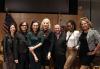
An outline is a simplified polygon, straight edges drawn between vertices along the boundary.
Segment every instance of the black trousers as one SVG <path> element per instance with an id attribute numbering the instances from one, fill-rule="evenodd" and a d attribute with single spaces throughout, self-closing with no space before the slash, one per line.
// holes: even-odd
<path id="1" fill-rule="evenodd" d="M 16 68 L 21 69 L 29 69 L 29 54 L 23 53 L 25 54 L 20 54 L 18 61 L 19 59 L 19 63 L 17 65 L 18 67 Z"/>
<path id="2" fill-rule="evenodd" d="M 66 60 L 66 56 L 64 55 L 55 55 L 54 60 L 54 69 L 63 69 L 64 67 L 65 62 Z"/>
<path id="3" fill-rule="evenodd" d="M 39 60 L 38 62 L 35 62 L 35 60 L 32 54 L 30 52 L 29 55 L 30 67 L 29 69 L 41 69 L 40 58 L 37 56 Z"/>

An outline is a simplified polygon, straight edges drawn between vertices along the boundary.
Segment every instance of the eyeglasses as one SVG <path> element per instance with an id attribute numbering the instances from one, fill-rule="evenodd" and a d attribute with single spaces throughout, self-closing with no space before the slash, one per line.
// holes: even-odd
<path id="1" fill-rule="evenodd" d="M 20 25 L 23 26 L 28 26 L 26 25 Z"/>

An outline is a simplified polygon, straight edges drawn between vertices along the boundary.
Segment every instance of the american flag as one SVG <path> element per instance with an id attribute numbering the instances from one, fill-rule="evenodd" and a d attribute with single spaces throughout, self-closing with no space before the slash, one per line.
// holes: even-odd
<path id="1" fill-rule="evenodd" d="M 5 18 L 4 24 L 3 25 L 3 29 L 5 33 L 8 33 L 9 26 L 14 23 L 16 23 L 10 13 L 6 13 Z"/>

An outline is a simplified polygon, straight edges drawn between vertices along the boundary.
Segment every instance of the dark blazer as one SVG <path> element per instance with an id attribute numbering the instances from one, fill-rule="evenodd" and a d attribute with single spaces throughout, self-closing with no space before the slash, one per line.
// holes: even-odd
<path id="1" fill-rule="evenodd" d="M 67 46 L 66 45 L 66 34 L 63 32 L 62 32 L 59 37 L 59 38 L 58 40 L 56 34 L 54 34 L 54 46 L 53 49 L 54 47 L 53 52 L 57 55 L 65 55 Z"/>
<path id="2" fill-rule="evenodd" d="M 24 54 L 22 53 L 27 53 L 28 51 L 28 45 L 29 45 L 27 37 L 27 31 L 26 33 L 18 32 L 17 34 L 18 46 L 18 53 L 22 54 L 20 53 Z"/>
<path id="3" fill-rule="evenodd" d="M 3 40 L 3 46 L 4 58 L 4 62 L 8 57 L 13 56 L 12 60 L 13 58 L 13 60 L 16 59 L 17 55 L 16 51 L 17 51 L 16 47 L 17 49 L 17 40 L 16 35 L 13 39 L 10 34 L 6 34 Z M 10 59 L 9 58 L 9 60 L 10 60 Z"/>

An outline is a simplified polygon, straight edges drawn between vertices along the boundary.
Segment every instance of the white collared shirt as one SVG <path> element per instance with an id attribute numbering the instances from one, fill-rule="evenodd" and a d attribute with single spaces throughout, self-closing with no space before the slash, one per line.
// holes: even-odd
<path id="1" fill-rule="evenodd" d="M 74 32 L 71 32 L 69 31 L 66 33 L 67 37 L 66 37 L 66 41 L 69 38 L 68 42 L 66 44 L 67 44 L 67 47 L 73 47 L 78 45 L 78 39 L 79 39 L 80 34 L 79 31 L 74 31 Z M 71 34 L 72 33 L 72 34 Z M 71 35 L 71 36 L 70 35 Z M 70 37 L 69 36 L 70 36 Z"/>

